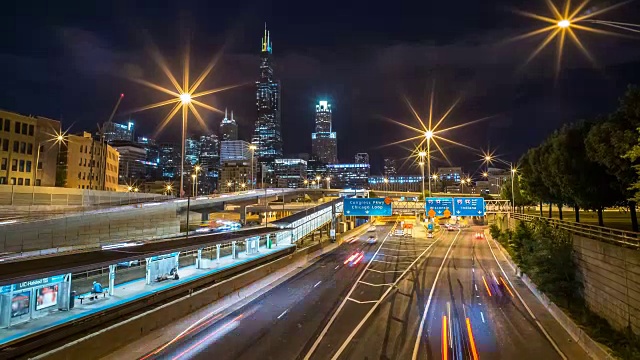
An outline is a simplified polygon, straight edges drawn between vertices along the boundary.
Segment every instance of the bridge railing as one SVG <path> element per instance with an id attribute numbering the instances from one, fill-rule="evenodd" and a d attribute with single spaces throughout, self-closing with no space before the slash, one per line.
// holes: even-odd
<path id="1" fill-rule="evenodd" d="M 517 220 L 532 222 L 532 221 L 541 220 L 577 235 L 585 236 L 585 237 L 621 246 L 640 249 L 640 233 L 610 228 L 587 224 L 555 219 L 526 214 L 513 213 L 512 217 Z"/>

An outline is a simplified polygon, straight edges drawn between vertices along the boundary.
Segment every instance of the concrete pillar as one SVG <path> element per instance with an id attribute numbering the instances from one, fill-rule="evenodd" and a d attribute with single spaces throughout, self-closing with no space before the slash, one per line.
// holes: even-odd
<path id="1" fill-rule="evenodd" d="M 237 258 L 236 251 L 236 241 L 232 241 L 232 259 L 236 259 Z"/>
<path id="2" fill-rule="evenodd" d="M 219 264 L 220 254 L 220 249 L 221 245 L 220 244 L 216 244 L 216 260 Z"/>
<path id="3" fill-rule="evenodd" d="M 150 267 L 151 257 L 147 257 L 146 259 L 145 266 L 146 269 L 145 280 L 146 285 L 150 285 L 151 283 L 150 271 Z"/>
<path id="4" fill-rule="evenodd" d="M 109 265 L 109 288 L 108 292 L 110 296 L 114 296 L 115 280 L 116 270 L 116 266 L 114 263 L 113 265 Z"/>
<path id="5" fill-rule="evenodd" d="M 242 225 L 246 225 L 246 206 L 241 206 L 240 209 L 240 222 Z"/>
<path id="6" fill-rule="evenodd" d="M 202 212 L 201 215 L 201 220 L 202 222 L 206 222 L 210 219 L 209 218 L 210 213 L 204 212 Z"/>
<path id="7" fill-rule="evenodd" d="M 197 250 L 196 267 L 197 269 L 201 269 L 202 248 Z"/>
<path id="8" fill-rule="evenodd" d="M 250 249 L 253 245 L 253 240 L 245 240 L 245 254 L 248 255 L 250 254 Z"/>

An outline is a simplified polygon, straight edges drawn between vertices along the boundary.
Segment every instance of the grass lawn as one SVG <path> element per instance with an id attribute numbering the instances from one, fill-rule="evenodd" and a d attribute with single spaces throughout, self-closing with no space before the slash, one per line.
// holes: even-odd
<path id="1" fill-rule="evenodd" d="M 623 212 L 616 209 L 606 210 L 603 213 L 604 226 L 617 229 L 631 231 L 631 218 L 629 212 Z M 598 220 L 597 213 L 594 211 L 581 210 L 579 214 L 580 216 L 580 223 L 583 223 L 591 225 L 598 225 Z M 564 208 L 563 211 L 563 220 L 568 221 L 575 221 L 575 214 L 573 210 Z M 525 211 L 526 214 L 535 215 L 540 215 L 539 210 L 531 208 L 531 209 Z M 560 217 L 556 207 L 552 213 L 552 217 L 557 219 Z M 548 217 L 548 206 L 543 206 L 543 216 Z"/>

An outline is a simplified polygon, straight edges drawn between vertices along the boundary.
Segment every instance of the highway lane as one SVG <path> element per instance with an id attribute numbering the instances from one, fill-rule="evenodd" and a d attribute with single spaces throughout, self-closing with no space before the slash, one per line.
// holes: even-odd
<path id="1" fill-rule="evenodd" d="M 194 325 L 192 329 L 179 340 L 147 358 L 170 359 L 208 359 L 214 356 L 218 359 L 293 359 L 303 352 L 308 343 L 313 340 L 334 308 L 360 275 L 367 261 L 378 248 L 392 226 L 377 226 L 376 234 L 379 239 L 378 244 L 370 245 L 365 241 L 371 233 L 366 233 L 352 243 L 345 243 L 293 277 L 247 305 L 223 318 L 212 317 Z M 351 256 L 362 252 L 364 256 L 358 260 L 359 255 Z M 345 263 L 351 257 L 351 262 Z"/>
<path id="2" fill-rule="evenodd" d="M 392 237 L 387 240 L 371 265 L 365 272 L 361 280 L 353 287 L 353 291 L 342 306 L 334 313 L 333 320 L 328 323 L 307 353 L 304 359 L 330 359 L 334 358 L 355 359 L 402 359 L 410 356 L 417 331 L 425 296 L 433 284 L 435 272 L 431 269 L 440 267 L 446 250 L 442 245 L 452 241 L 454 235 L 444 232 L 439 233 L 433 238 L 427 238 L 425 228 L 415 227 L 413 238 L 400 238 Z"/>
<path id="3" fill-rule="evenodd" d="M 462 232 L 454 244 L 437 282 L 427 316 L 417 354 L 417 359 L 516 359 L 560 359 L 562 358 L 531 317 L 503 276 L 484 238 L 476 239 L 474 230 L 469 229 Z"/>

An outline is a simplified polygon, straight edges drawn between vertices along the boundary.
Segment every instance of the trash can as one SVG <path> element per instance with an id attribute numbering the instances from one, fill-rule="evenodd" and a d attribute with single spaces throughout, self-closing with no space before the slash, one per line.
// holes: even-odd
<path id="1" fill-rule="evenodd" d="M 77 292 L 76 291 L 72 291 L 70 292 L 69 303 L 69 309 L 73 309 L 74 307 L 75 301 L 77 294 Z"/>

